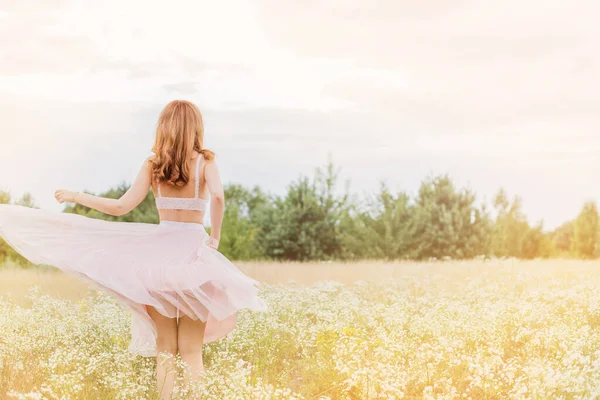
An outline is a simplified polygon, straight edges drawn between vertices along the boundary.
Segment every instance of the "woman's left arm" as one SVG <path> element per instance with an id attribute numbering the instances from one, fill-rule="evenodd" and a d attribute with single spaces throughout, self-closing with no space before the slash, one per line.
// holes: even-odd
<path id="1" fill-rule="evenodd" d="M 151 186 L 151 166 L 149 161 L 152 156 L 145 160 L 134 182 L 124 195 L 117 199 L 113 199 L 96 196 L 90 194 L 65 190 L 56 190 L 55 197 L 59 203 L 68 202 L 74 202 L 110 215 L 117 216 L 123 215 L 129 212 L 142 202 Z"/>

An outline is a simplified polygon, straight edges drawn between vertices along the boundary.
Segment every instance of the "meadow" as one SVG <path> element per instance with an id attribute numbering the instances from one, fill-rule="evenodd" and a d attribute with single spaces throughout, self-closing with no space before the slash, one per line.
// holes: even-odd
<path id="1" fill-rule="evenodd" d="M 258 263 L 237 263 L 241 270 L 264 283 L 260 293 L 271 309 L 266 314 L 241 310 L 237 327 L 228 337 L 205 346 L 206 373 L 199 398 L 212 399 L 597 399 L 600 393 L 600 261 L 519 261 L 510 259 L 456 262 Z M 87 285 L 54 269 L 21 269 L 8 266 L 0 270 L 0 399 L 156 399 L 153 376 L 156 359 L 128 354 L 129 316 L 109 295 L 89 289 Z M 177 398 L 195 398 L 183 392 Z"/>

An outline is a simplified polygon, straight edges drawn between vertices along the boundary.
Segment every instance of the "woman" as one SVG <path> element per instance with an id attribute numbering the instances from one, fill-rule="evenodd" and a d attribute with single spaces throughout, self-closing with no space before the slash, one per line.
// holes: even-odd
<path id="1" fill-rule="evenodd" d="M 179 352 L 182 359 L 190 365 L 192 379 L 197 379 L 203 371 L 202 346 L 225 336 L 236 326 L 237 310 L 244 308 L 267 312 L 267 305 L 257 294 L 259 282 L 245 275 L 218 251 L 224 207 L 224 194 L 213 152 L 203 148 L 203 121 L 199 108 L 187 101 L 172 101 L 160 113 L 152 155 L 145 160 L 133 184 L 120 199 L 111 199 L 65 190 L 57 190 L 54 195 L 59 203 L 72 202 L 115 216 L 126 214 L 136 207 L 152 187 L 160 219 L 160 224 L 132 223 L 98 220 L 74 214 L 60 213 L 11 205 L 0 205 L 0 235 L 17 251 L 33 263 L 53 265 L 110 293 L 132 313 L 130 351 L 144 356 L 173 355 Z M 169 398 L 173 387 L 175 370 L 173 356 L 157 362 L 157 378 L 162 398 Z M 209 237 L 203 225 L 208 193 L 211 200 L 211 232 Z"/>

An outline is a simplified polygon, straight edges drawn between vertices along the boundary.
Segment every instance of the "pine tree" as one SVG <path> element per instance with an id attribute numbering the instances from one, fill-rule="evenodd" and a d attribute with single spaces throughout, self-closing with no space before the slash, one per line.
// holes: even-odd
<path id="1" fill-rule="evenodd" d="M 574 236 L 571 249 L 574 256 L 581 258 L 590 259 L 598 257 L 599 226 L 599 216 L 597 204 L 593 201 L 585 202 L 584 208 L 576 219 L 574 225 Z"/>

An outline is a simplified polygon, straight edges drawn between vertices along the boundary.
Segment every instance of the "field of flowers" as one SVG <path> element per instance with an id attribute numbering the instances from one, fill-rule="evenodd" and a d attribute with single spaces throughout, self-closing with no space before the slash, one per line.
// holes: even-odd
<path id="1" fill-rule="evenodd" d="M 248 265 L 242 269 L 266 284 L 260 292 L 271 308 L 266 314 L 241 310 L 237 328 L 226 338 L 205 346 L 205 375 L 202 398 L 219 399 L 600 399 L 600 263 L 575 261 L 491 261 L 381 264 L 292 264 Z M 111 297 L 100 292 L 86 291 L 74 280 L 67 283 L 62 273 L 52 273 L 42 286 L 32 270 L 0 269 L 0 399 L 156 399 L 153 376 L 156 359 L 128 354 L 129 317 Z M 66 295 L 48 294 L 54 278 Z M 178 398 L 195 398 L 182 392 Z"/>

